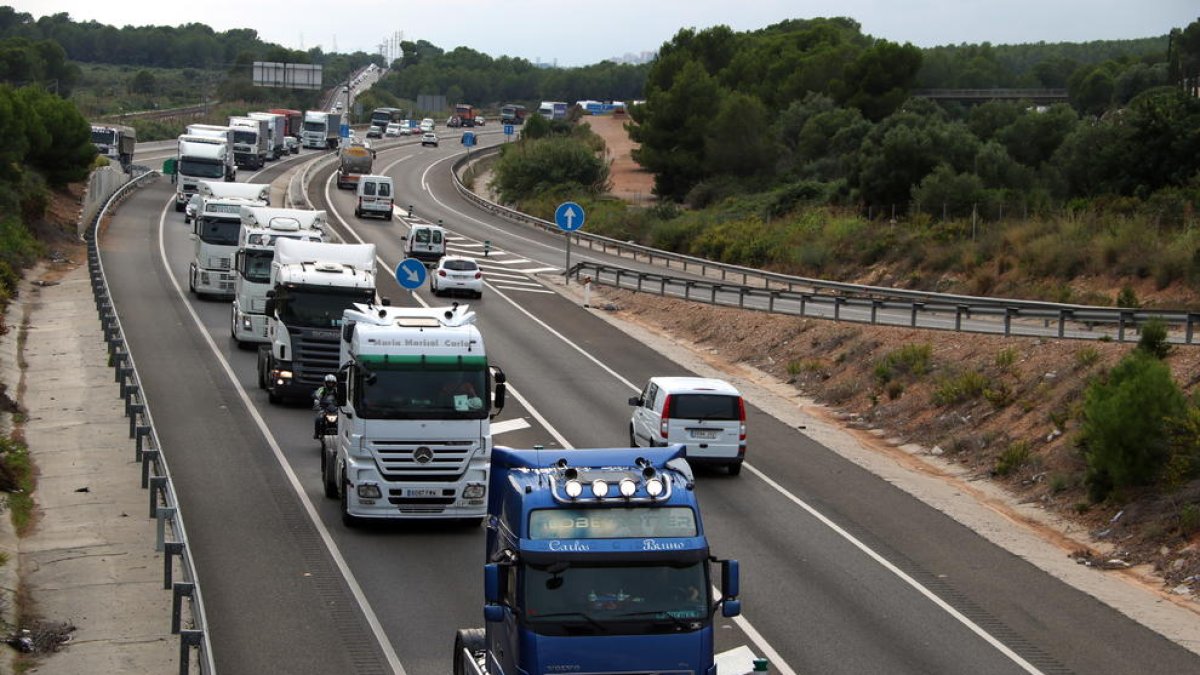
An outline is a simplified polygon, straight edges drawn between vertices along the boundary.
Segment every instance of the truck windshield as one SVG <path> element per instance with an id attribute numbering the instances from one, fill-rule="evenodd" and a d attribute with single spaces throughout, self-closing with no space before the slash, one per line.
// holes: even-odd
<path id="1" fill-rule="evenodd" d="M 272 250 L 244 250 L 242 256 L 242 263 L 239 271 L 246 281 L 254 283 L 267 283 L 270 279 L 271 264 L 274 256 Z"/>
<path id="2" fill-rule="evenodd" d="M 185 176 L 204 178 L 223 178 L 225 169 L 223 162 L 220 160 L 201 159 L 182 157 L 178 165 L 178 173 Z"/>
<path id="3" fill-rule="evenodd" d="M 326 129 L 326 124 L 318 122 L 305 121 L 303 128 L 306 131 L 311 131 L 324 133 Z"/>
<path id="4" fill-rule="evenodd" d="M 663 631 L 698 630 L 709 620 L 711 601 L 706 563 L 634 565 L 627 564 L 591 565 L 559 562 L 543 566 L 527 565 L 523 566 L 522 593 L 522 621 L 540 634 L 561 635 L 584 633 L 629 634 Z"/>
<path id="5" fill-rule="evenodd" d="M 480 357 L 477 363 L 460 363 L 457 357 L 448 357 L 445 363 L 436 363 L 436 357 L 416 357 L 408 359 L 399 356 L 398 362 L 360 364 L 367 374 L 356 379 L 354 410 L 364 419 L 486 419 L 490 413 L 490 405 L 486 361 Z"/>
<path id="6" fill-rule="evenodd" d="M 236 130 L 234 133 L 234 138 L 235 142 L 253 144 L 257 142 L 257 134 L 253 131 L 248 131 Z"/>
<path id="7" fill-rule="evenodd" d="M 198 235 L 204 243 L 223 246 L 234 246 L 238 244 L 241 225 L 240 220 L 231 220 L 207 216 L 202 218 L 198 228 Z"/>
<path id="8" fill-rule="evenodd" d="M 287 327 L 329 328 L 341 326 L 343 311 L 355 303 L 371 303 L 374 299 L 374 290 L 358 288 L 277 288 L 276 293 L 276 315 Z"/>
<path id="9" fill-rule="evenodd" d="M 108 145 L 115 143 L 116 137 L 116 132 L 111 130 L 92 130 L 91 135 L 92 142 L 95 144 Z"/>

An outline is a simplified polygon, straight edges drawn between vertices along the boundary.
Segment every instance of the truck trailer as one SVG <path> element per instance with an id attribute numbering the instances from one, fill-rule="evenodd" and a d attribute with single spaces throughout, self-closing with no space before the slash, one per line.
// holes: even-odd
<path id="1" fill-rule="evenodd" d="M 271 269 L 270 288 L 265 306 L 269 344 L 260 347 L 258 358 L 258 378 L 260 388 L 266 389 L 270 403 L 279 403 L 286 399 L 306 399 L 322 384 L 324 376 L 337 372 L 339 364 L 339 343 L 343 312 L 355 303 L 375 303 L 375 246 L 371 244 L 343 244 L 304 242 L 284 239 L 277 242 Z"/>
<path id="2" fill-rule="evenodd" d="M 267 122 L 267 159 L 276 160 L 288 152 L 285 143 L 285 135 L 286 118 L 278 114 L 266 112 L 249 112 L 246 117 L 257 120 L 263 120 Z"/>
<path id="3" fill-rule="evenodd" d="M 235 160 L 240 168 L 247 168 L 258 169 L 263 167 L 268 156 L 269 130 L 267 121 L 248 117 L 229 117 L 229 127 L 234 129 L 235 155 Z"/>
<path id="4" fill-rule="evenodd" d="M 663 448 L 523 450 L 494 447 L 489 481 L 484 573 L 484 627 L 456 631 L 453 653 L 454 675 L 499 675 L 503 673 L 672 674 L 716 675 L 714 616 L 734 617 L 740 614 L 738 562 L 711 557 L 684 445 Z M 713 563 L 717 563 L 721 589 L 714 594 Z M 720 675 L 740 675 L 731 669 L 721 669 Z"/>
<path id="5" fill-rule="evenodd" d="M 371 174 L 375 156 L 375 152 L 367 142 L 352 140 L 342 145 L 339 151 L 339 168 L 337 176 L 337 188 L 342 189 L 352 189 L 356 187 L 360 176 Z"/>
<path id="6" fill-rule="evenodd" d="M 322 472 L 326 496 L 340 499 L 343 521 L 349 527 L 363 520 L 398 519 L 450 519 L 478 526 L 485 514 L 491 444 L 490 420 L 504 408 L 506 386 L 503 373 L 490 364 L 474 315 L 464 305 L 436 308 L 375 306 L 358 304 L 344 312 L 341 332 L 338 401 L 340 408 L 336 443 L 323 443 Z"/>

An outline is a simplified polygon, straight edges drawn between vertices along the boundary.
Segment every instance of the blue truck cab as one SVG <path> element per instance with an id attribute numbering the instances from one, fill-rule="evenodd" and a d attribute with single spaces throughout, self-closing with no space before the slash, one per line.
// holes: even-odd
<path id="1" fill-rule="evenodd" d="M 489 481 L 485 576 L 484 628 L 458 630 L 454 644 L 455 675 L 547 675 L 552 673 L 698 675 L 715 675 L 713 615 L 738 616 L 738 561 L 712 558 L 703 529 L 692 474 L 682 444 L 661 448 L 538 450 L 493 449 Z M 712 573 L 719 569 L 720 591 L 714 591 Z"/>

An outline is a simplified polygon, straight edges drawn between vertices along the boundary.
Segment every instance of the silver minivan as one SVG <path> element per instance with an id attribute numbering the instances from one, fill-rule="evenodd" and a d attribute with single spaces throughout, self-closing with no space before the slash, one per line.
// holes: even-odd
<path id="1" fill-rule="evenodd" d="M 685 445 L 688 463 L 725 465 L 731 475 L 739 475 L 746 450 L 746 417 L 743 397 L 737 389 L 723 380 L 697 377 L 655 377 L 650 379 L 640 395 L 629 399 L 629 404 L 634 406 L 629 428 L 631 446 L 663 446 L 680 443 Z"/>
<path id="2" fill-rule="evenodd" d="M 356 217 L 362 217 L 366 215 L 374 215 L 383 217 L 389 221 L 393 219 L 394 187 L 392 178 L 388 176 L 376 175 L 360 175 L 357 185 L 357 199 L 354 213 Z"/>

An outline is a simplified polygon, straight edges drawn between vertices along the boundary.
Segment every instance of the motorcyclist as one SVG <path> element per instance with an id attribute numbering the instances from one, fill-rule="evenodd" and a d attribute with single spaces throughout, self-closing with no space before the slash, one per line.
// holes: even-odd
<path id="1" fill-rule="evenodd" d="M 336 406 L 336 388 L 337 380 L 335 374 L 327 374 L 324 378 L 322 386 L 317 388 L 313 393 L 313 409 L 316 413 L 314 421 L 314 439 L 318 439 L 322 436 L 324 411 L 327 407 Z"/>

